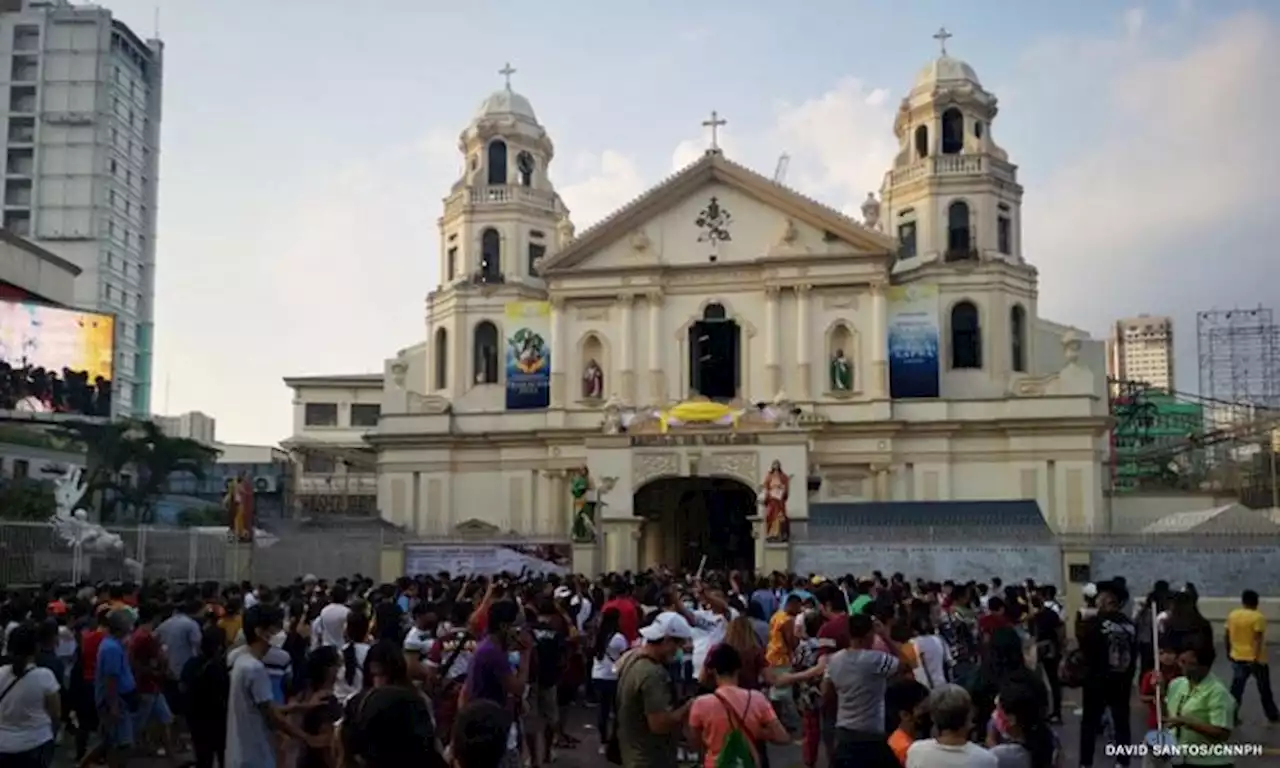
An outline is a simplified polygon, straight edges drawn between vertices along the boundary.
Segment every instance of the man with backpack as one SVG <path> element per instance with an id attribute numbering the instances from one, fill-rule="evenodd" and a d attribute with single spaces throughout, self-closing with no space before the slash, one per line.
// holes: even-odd
<path id="1" fill-rule="evenodd" d="M 760 692 L 739 687 L 738 675 L 742 665 L 740 654 L 733 646 L 722 642 L 709 653 L 706 666 L 715 676 L 715 690 L 694 700 L 689 717 L 689 726 L 693 742 L 701 747 L 704 753 L 704 768 L 751 768 L 764 765 L 763 746 L 765 742 L 782 745 L 790 744 L 789 735 L 777 717 L 768 697 Z"/>
<path id="2" fill-rule="evenodd" d="M 1085 670 L 1081 678 L 1082 698 L 1082 715 L 1079 752 L 1082 768 L 1089 768 L 1092 764 L 1095 742 L 1102 727 L 1104 712 L 1109 712 L 1113 722 L 1115 743 L 1131 744 L 1130 703 L 1135 670 L 1138 659 L 1136 627 L 1121 607 L 1129 598 L 1123 586 L 1113 581 L 1096 584 L 1096 613 L 1077 628 L 1080 656 Z M 1122 753 L 1116 756 L 1117 765 L 1128 766 L 1129 757 Z"/>

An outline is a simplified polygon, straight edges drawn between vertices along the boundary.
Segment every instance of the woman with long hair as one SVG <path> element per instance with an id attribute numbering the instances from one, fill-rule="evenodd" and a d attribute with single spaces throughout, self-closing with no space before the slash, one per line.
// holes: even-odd
<path id="1" fill-rule="evenodd" d="M 766 665 L 764 659 L 763 647 L 750 618 L 741 613 L 727 624 L 724 638 L 721 644 L 732 646 L 738 653 L 741 662 L 738 686 L 748 690 L 760 690 Z M 707 682 L 714 686 L 715 673 L 708 668 L 703 672 Z"/>
<path id="2" fill-rule="evenodd" d="M 348 616 L 345 630 L 346 642 L 341 651 L 342 661 L 342 670 L 335 686 L 335 693 L 340 700 L 345 702 L 365 687 L 363 670 L 370 647 L 367 642 L 370 626 L 369 618 L 365 614 L 353 611 Z"/>
<path id="3" fill-rule="evenodd" d="M 50 765 L 53 756 L 55 732 L 61 719 L 60 684 L 52 671 L 34 665 L 38 649 L 38 634 L 31 624 L 19 624 L 9 635 L 6 648 L 10 663 L 0 668 L 0 764 L 36 768 Z"/>
<path id="4" fill-rule="evenodd" d="M 433 723 L 425 697 L 413 686 L 404 654 L 398 644 L 383 640 L 372 646 L 367 653 L 362 677 L 367 686 L 346 703 L 338 741 L 342 754 L 339 764 L 360 765 L 366 768 L 389 768 L 406 765 L 424 765 L 430 768 L 444 768 L 445 762 L 437 747 Z"/>
<path id="5" fill-rule="evenodd" d="M 999 766 L 1025 766 L 1029 768 L 1057 768 L 1059 752 L 1057 739 L 1044 718 L 1043 709 L 1036 691 L 1027 685 L 1011 682 L 1001 688 L 998 696 L 996 716 L 1001 722 L 1001 736 L 996 744 L 988 740 L 988 747 L 997 760 Z"/>
<path id="6" fill-rule="evenodd" d="M 601 741 L 599 752 L 603 755 L 609 735 L 610 717 L 615 707 L 617 688 L 617 663 L 628 647 L 627 641 L 620 631 L 620 613 L 615 607 L 602 612 L 592 647 L 592 684 L 598 699 L 597 732 Z"/>

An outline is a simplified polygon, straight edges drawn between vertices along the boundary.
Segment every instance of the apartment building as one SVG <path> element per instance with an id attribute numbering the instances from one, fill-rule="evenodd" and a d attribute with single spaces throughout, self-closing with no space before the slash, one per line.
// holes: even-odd
<path id="1" fill-rule="evenodd" d="M 1108 375 L 1113 380 L 1144 383 L 1149 386 L 1167 391 L 1174 391 L 1174 349 L 1173 322 L 1170 317 L 1145 315 L 1130 318 L 1120 319 L 1113 324 L 1107 340 Z"/>

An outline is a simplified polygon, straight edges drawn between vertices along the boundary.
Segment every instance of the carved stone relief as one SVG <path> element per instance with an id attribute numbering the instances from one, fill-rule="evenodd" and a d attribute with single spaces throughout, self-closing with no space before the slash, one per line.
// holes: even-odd
<path id="1" fill-rule="evenodd" d="M 609 318 L 609 308 L 606 306 L 587 306 L 576 309 L 576 319 L 582 321 L 607 321 Z"/>
<path id="2" fill-rule="evenodd" d="M 728 476 L 740 480 L 754 488 L 760 483 L 761 479 L 757 452 L 741 452 L 739 453 L 714 453 L 704 457 L 702 467 L 707 474 Z"/>
<path id="3" fill-rule="evenodd" d="M 842 294 L 823 294 L 823 309 L 836 309 L 845 308 L 857 311 L 859 304 L 858 297 L 852 293 L 846 293 Z"/>
<path id="4" fill-rule="evenodd" d="M 633 458 L 633 473 L 632 488 L 637 489 L 651 480 L 665 476 L 678 476 L 680 472 L 680 457 L 678 453 L 672 452 L 664 452 L 662 453 L 644 453 L 636 454 Z"/>
<path id="5" fill-rule="evenodd" d="M 861 498 L 865 496 L 864 482 L 865 478 L 861 476 L 846 476 L 831 477 L 825 484 L 830 498 Z"/>

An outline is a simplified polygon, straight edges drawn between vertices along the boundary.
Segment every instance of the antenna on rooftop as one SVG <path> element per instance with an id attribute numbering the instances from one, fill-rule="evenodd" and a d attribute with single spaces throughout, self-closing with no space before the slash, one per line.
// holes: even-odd
<path id="1" fill-rule="evenodd" d="M 790 156 L 784 152 L 780 156 L 777 162 L 773 179 L 774 182 L 780 184 L 784 183 L 789 166 Z"/>

